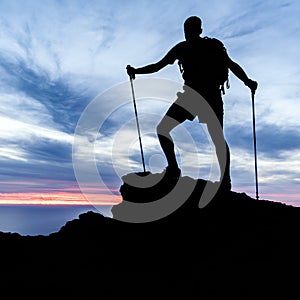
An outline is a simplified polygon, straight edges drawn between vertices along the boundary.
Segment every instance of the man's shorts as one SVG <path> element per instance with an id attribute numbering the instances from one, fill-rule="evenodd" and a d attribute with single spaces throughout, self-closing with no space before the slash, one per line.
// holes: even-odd
<path id="1" fill-rule="evenodd" d="M 201 105 L 201 100 L 200 102 L 198 97 L 198 99 L 193 99 L 187 91 L 182 93 L 181 92 L 177 93 L 178 97 L 169 108 L 166 113 L 167 116 L 175 120 L 180 123 L 184 122 L 186 120 L 192 121 L 197 116 L 200 123 L 209 123 L 211 120 L 211 114 L 214 113 L 218 119 L 223 127 L 223 104 L 222 100 L 221 95 L 215 94 L 212 96 L 207 94 L 206 97 L 202 97 L 206 100 L 204 104 Z"/>
<path id="2" fill-rule="evenodd" d="M 177 104 L 176 105 L 176 100 L 170 107 L 166 113 L 166 115 L 173 119 L 174 119 L 180 123 L 185 122 L 183 121 L 188 120 L 192 121 L 196 116 L 197 115 L 194 115 L 190 112 L 185 109 L 181 106 Z"/>

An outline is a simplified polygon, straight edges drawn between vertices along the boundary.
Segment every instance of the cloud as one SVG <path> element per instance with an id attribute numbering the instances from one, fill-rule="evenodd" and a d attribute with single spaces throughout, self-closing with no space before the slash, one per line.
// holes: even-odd
<path id="1" fill-rule="evenodd" d="M 259 152 L 267 158 L 272 159 L 285 159 L 285 155 L 288 151 L 292 152 L 300 149 L 300 135 L 299 131 L 295 128 L 291 127 L 282 127 L 272 124 L 264 124 L 256 129 L 257 143 L 257 148 Z M 236 148 L 252 150 L 253 148 L 253 129 L 248 127 L 235 126 L 231 126 L 228 130 L 227 136 L 231 146 Z"/>
<path id="2" fill-rule="evenodd" d="M 40 2 L 27 0 L 22 6 L 19 1 L 0 2 L 2 14 L 0 25 L 0 129 L 2 177 L 29 178 L 51 178 L 56 177 L 73 181 L 71 149 L 76 125 L 87 105 L 98 95 L 115 85 L 128 80 L 125 70 L 126 65 L 140 66 L 160 60 L 172 46 L 183 39 L 183 20 L 190 15 L 199 15 L 203 20 L 204 35 L 210 35 L 222 40 L 232 58 L 242 65 L 249 76 L 259 82 L 256 98 L 257 134 L 261 165 L 267 166 L 275 161 L 277 174 L 284 172 L 284 161 L 289 167 L 285 174 L 289 180 L 299 177 L 299 171 L 296 166 L 299 160 L 293 153 L 299 149 L 299 74 L 299 42 L 297 38 L 299 31 L 299 3 L 284 1 L 263 1 L 243 2 L 235 0 L 202 2 L 183 1 L 46 1 Z M 112 114 L 103 125 L 97 141 L 97 157 L 105 180 L 112 188 L 114 180 L 119 185 L 119 180 L 107 159 L 111 156 L 110 148 L 118 142 L 114 141 L 116 131 L 123 130 L 123 139 L 119 139 L 119 144 L 132 143 L 124 157 L 124 147 L 114 150 L 119 159 L 118 166 L 124 172 L 131 168 L 139 169 L 141 163 L 129 84 L 124 98 L 113 97 L 105 99 L 91 118 L 95 123 L 105 117 L 106 112 L 113 108 Z M 233 169 L 236 185 L 252 182 L 251 166 L 252 153 L 252 117 L 250 93 L 243 83 L 230 74 L 231 87 L 224 96 L 225 110 L 225 133 L 233 151 Z M 158 142 L 155 135 L 155 127 L 174 98 L 169 97 L 169 102 L 164 103 L 150 99 L 138 102 L 144 140 L 145 154 L 158 170 L 165 165 Z M 190 174 L 196 174 L 194 159 L 200 157 L 201 167 L 207 170 L 210 150 L 199 131 L 200 127 L 187 122 L 182 129 L 190 133 L 197 150 L 190 150 L 187 136 L 174 132 L 180 158 Z M 155 75 L 182 82 L 176 64 L 161 71 Z M 265 174 L 265 182 L 271 181 L 270 176 Z M 130 120 L 130 127 L 120 128 Z M 119 105 L 127 101 L 125 107 Z"/>

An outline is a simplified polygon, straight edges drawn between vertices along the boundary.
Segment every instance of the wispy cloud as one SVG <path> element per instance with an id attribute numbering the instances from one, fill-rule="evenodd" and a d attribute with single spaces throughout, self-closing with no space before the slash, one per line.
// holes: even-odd
<path id="1" fill-rule="evenodd" d="M 295 1 L 258 1 L 246 2 L 234 0 L 220 1 L 141 1 L 35 1 L 27 0 L 21 6 L 19 1 L 0 1 L 1 18 L 0 23 L 0 150 L 1 178 L 25 182 L 54 179 L 70 183 L 76 182 L 72 167 L 72 146 L 76 125 L 85 108 L 98 94 L 128 79 L 125 70 L 126 65 L 140 66 L 157 61 L 174 45 L 183 39 L 182 23 L 189 15 L 199 15 L 203 20 L 204 35 L 215 36 L 223 41 L 231 57 L 243 67 L 249 76 L 260 83 L 256 96 L 257 136 L 261 182 L 266 192 L 271 195 L 272 191 L 267 189 L 268 184 L 273 187 L 274 182 L 286 181 L 285 193 L 294 188 L 294 182 L 299 176 L 299 158 L 296 154 L 299 149 L 299 75 L 299 21 L 300 5 Z M 106 120 L 97 139 L 87 141 L 96 143 L 96 155 L 101 173 L 112 189 L 116 189 L 121 182 L 112 166 L 112 147 L 116 145 L 115 132 L 124 132 L 117 142 L 121 145 L 132 142 L 125 154 L 124 147 L 115 148 L 114 155 L 118 157 L 118 167 L 121 173 L 140 167 L 140 156 L 129 87 L 125 93 L 127 105 L 120 107 L 124 100 L 117 97 L 105 99 L 93 117 L 95 122 L 104 117 L 106 112 L 114 108 L 112 116 Z M 225 134 L 232 149 L 234 186 L 238 187 L 253 185 L 252 158 L 252 118 L 250 94 L 247 88 L 231 74 L 231 87 L 224 96 L 225 114 Z M 173 131 L 183 167 L 188 174 L 197 174 L 194 160 L 200 158 L 201 177 L 209 172 L 208 159 L 216 159 L 211 156 L 211 149 L 199 124 L 187 123 L 181 129 L 190 133 L 198 151 L 191 150 L 189 136 Z M 147 163 L 157 170 L 165 165 L 155 133 L 155 127 L 168 106 L 174 99 L 170 97 L 170 102 L 139 101 L 139 111 L 142 122 L 143 139 Z M 176 65 L 163 69 L 157 76 L 181 81 L 178 69 Z M 14 185 L 2 184 L 1 191 L 14 190 Z"/>

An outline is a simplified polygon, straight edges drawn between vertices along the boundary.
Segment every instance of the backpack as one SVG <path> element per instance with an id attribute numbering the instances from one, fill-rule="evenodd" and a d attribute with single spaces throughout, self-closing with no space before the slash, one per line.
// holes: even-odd
<path id="1" fill-rule="evenodd" d="M 205 37 L 192 44 L 186 43 L 186 52 L 182 59 L 178 61 L 181 73 L 183 73 L 183 78 L 191 76 L 202 82 L 205 86 L 206 83 L 217 85 L 219 85 L 221 90 L 224 95 L 225 91 L 224 85 L 227 89 L 230 87 L 229 80 L 229 69 L 227 63 L 227 58 L 228 58 L 226 50 L 222 42 L 214 38 Z M 184 72 L 189 73 L 185 76 Z"/>

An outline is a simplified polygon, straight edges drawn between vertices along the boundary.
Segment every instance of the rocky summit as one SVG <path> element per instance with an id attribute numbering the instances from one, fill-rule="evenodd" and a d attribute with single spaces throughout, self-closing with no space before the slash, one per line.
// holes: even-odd
<path id="1" fill-rule="evenodd" d="M 112 209 L 117 213 L 125 202 L 143 204 L 157 201 L 171 193 L 175 186 L 181 190 L 188 186 L 195 186 L 188 197 L 172 212 L 154 221 L 133 223 L 103 216 L 99 213 L 89 212 L 79 215 L 78 219 L 68 221 L 59 231 L 46 236 L 24 236 L 14 233 L 0 233 L 2 264 L 1 262 L 1 292 L 10 296 L 8 300 L 18 296 L 57 296 L 59 292 L 66 299 L 77 297 L 84 299 L 107 297 L 113 298 L 128 297 L 139 299 L 160 299 L 174 297 L 185 299 L 299 299 L 298 278 L 300 245 L 299 232 L 300 208 L 266 200 L 256 200 L 243 193 L 225 190 L 220 184 L 213 198 L 202 209 L 198 206 L 206 186 L 216 184 L 205 180 L 182 177 L 176 181 L 167 179 L 143 187 L 134 185 L 130 181 L 131 173 L 123 178 L 124 182 L 120 189 L 124 201 Z M 147 174 L 140 182 L 155 179 L 156 174 Z M 179 192 L 171 196 L 178 202 L 183 194 Z"/>

